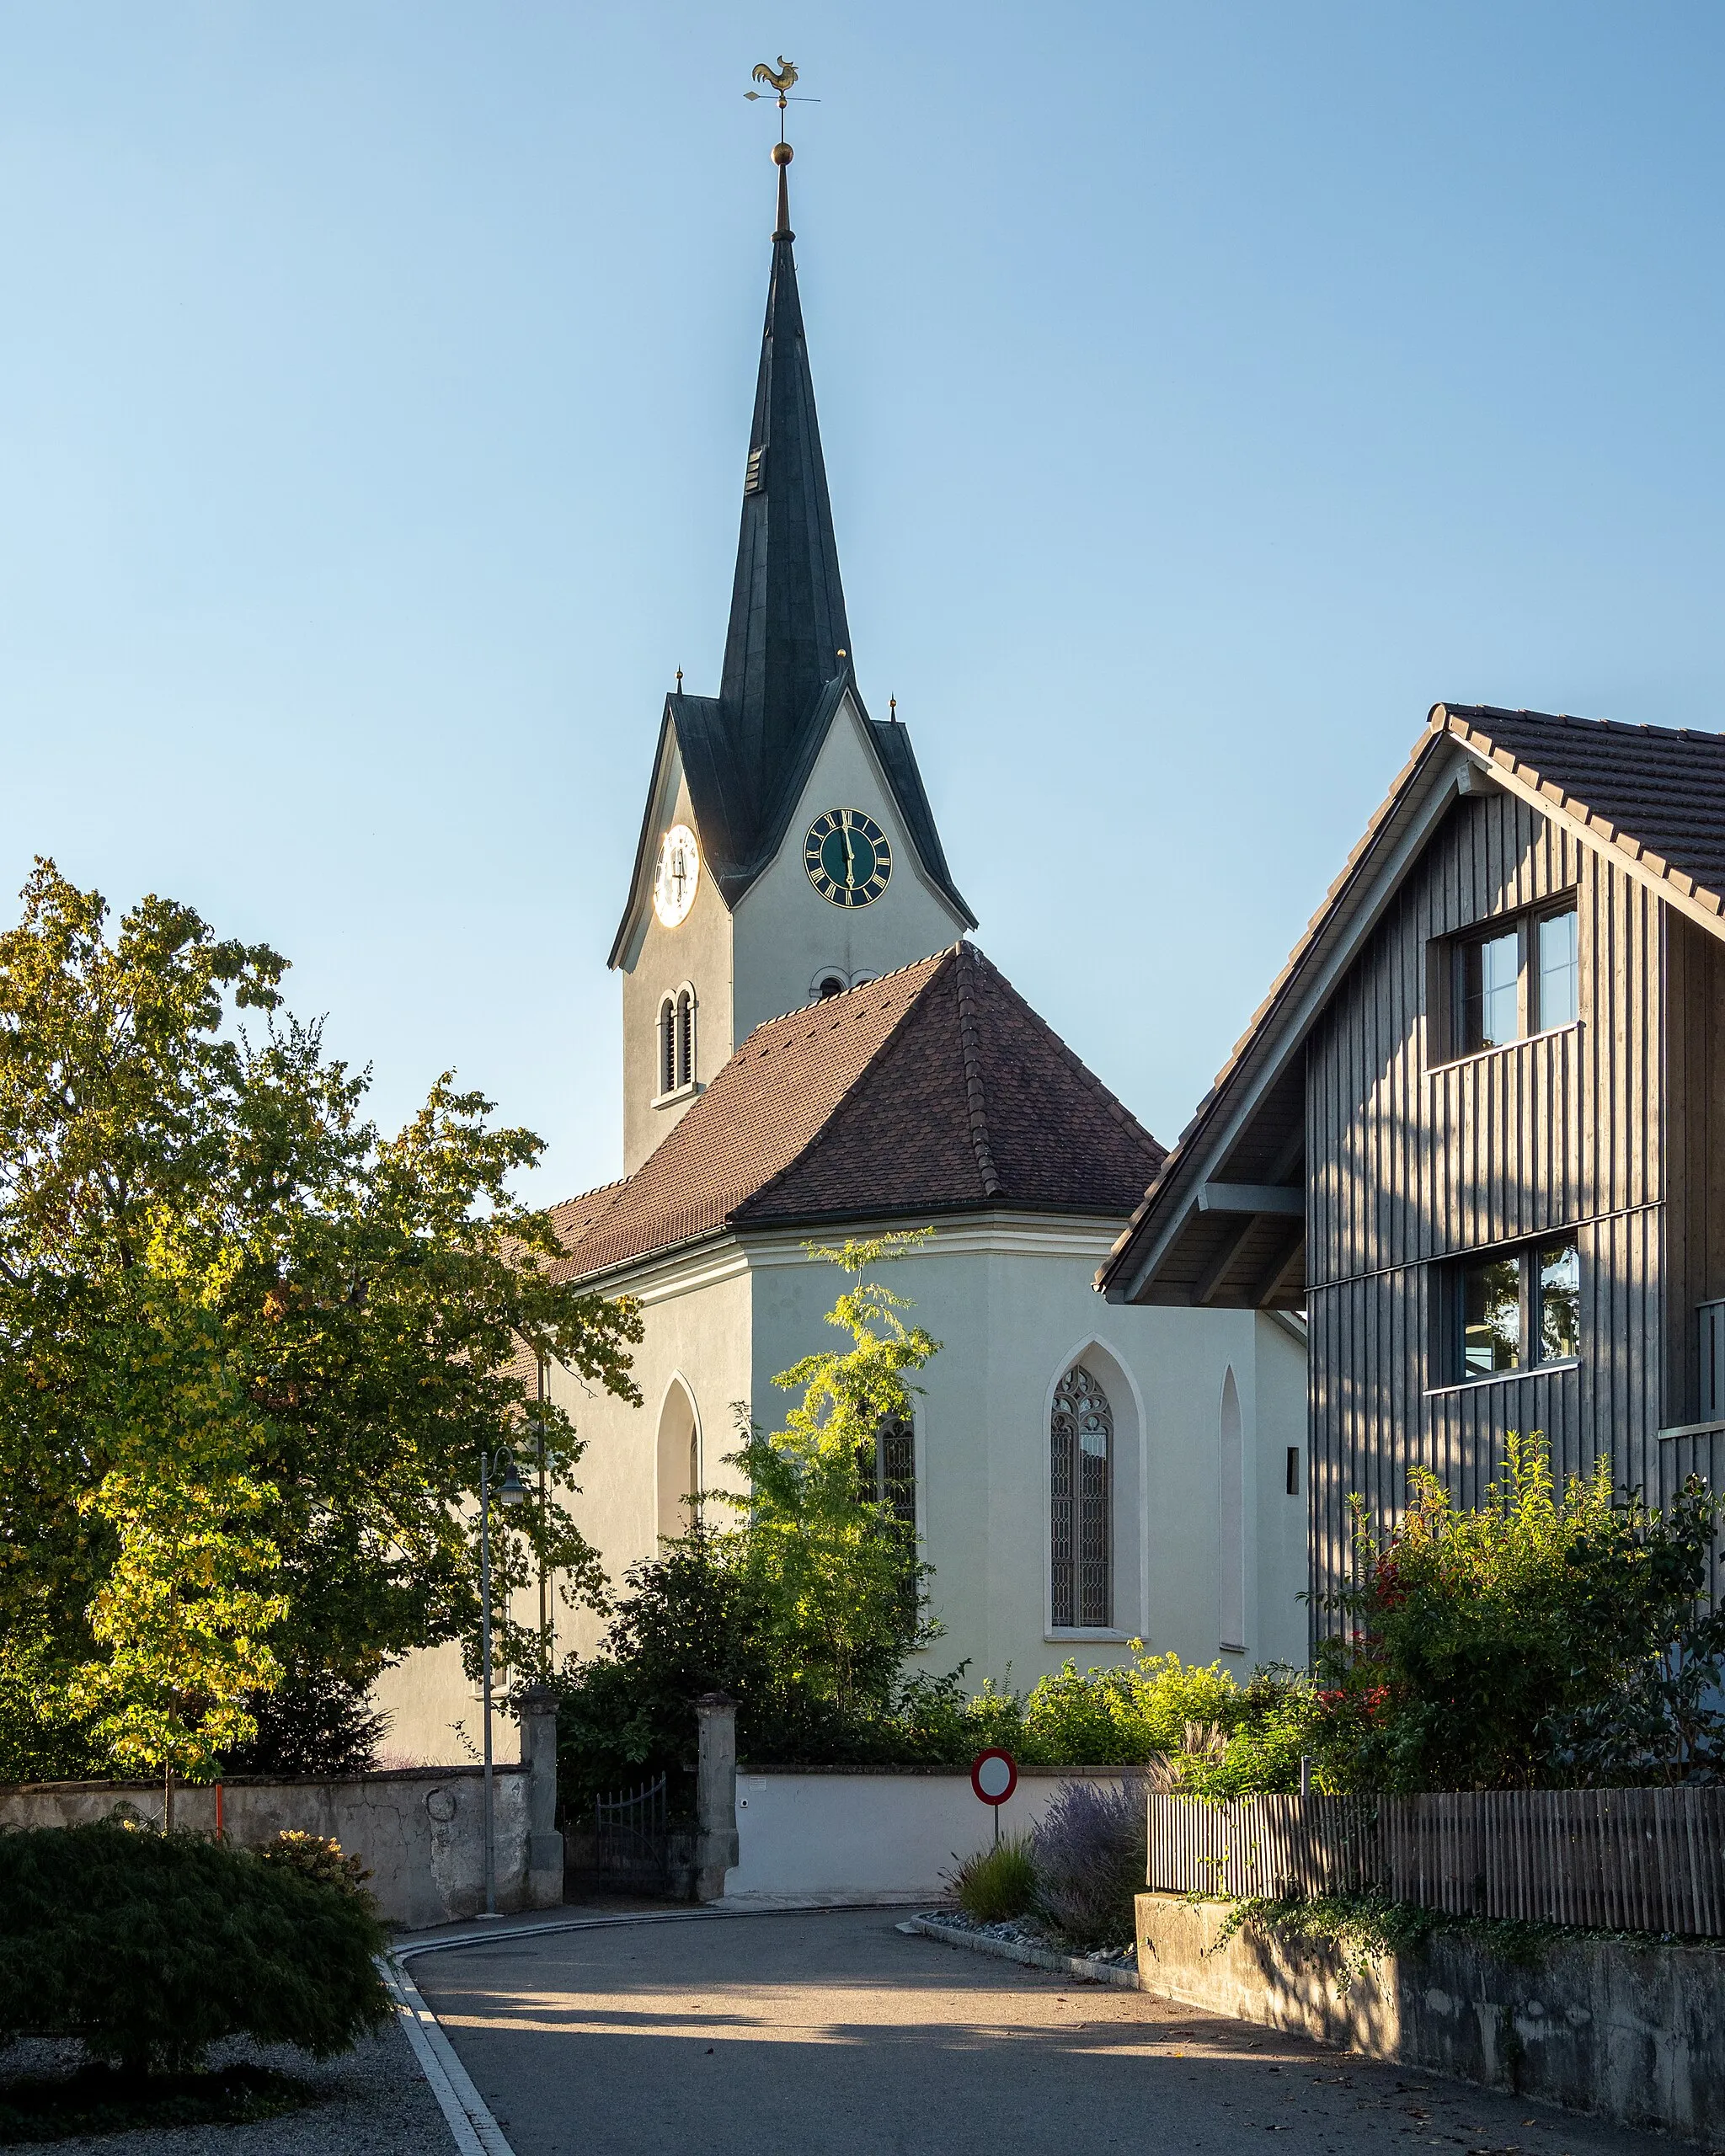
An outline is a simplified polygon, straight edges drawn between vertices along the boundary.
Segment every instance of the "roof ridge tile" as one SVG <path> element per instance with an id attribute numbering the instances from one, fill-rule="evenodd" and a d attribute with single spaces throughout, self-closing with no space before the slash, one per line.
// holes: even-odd
<path id="1" fill-rule="evenodd" d="M 965 1082 L 968 1123 L 984 1196 L 996 1196 L 1002 1188 L 989 1138 L 985 1093 L 981 1073 L 971 980 L 974 955 L 962 939 L 954 947 L 956 988 L 961 1050 Z"/>

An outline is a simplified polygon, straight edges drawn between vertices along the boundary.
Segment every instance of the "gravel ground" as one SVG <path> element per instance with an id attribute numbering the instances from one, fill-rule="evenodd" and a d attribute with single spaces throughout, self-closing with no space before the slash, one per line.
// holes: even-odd
<path id="1" fill-rule="evenodd" d="M 261 2047 L 238 2041 L 211 2047 L 210 2063 L 222 2065 L 249 2061 L 295 2075 L 327 2091 L 327 2099 L 292 2114 L 245 2125 L 142 2130 L 35 2144 L 59 2156 L 448 2156 L 455 2146 L 447 2124 L 399 2025 L 392 2025 L 377 2037 L 362 2040 L 355 2051 L 320 2063 L 287 2047 Z M 76 2047 L 22 2042 L 0 2053 L 0 2079 L 42 2073 L 76 2057 Z"/>

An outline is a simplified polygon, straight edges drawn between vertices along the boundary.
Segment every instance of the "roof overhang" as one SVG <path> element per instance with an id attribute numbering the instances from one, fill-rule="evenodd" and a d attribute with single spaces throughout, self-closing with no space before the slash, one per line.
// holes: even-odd
<path id="1" fill-rule="evenodd" d="M 1721 935 L 1725 924 L 1693 887 L 1674 886 L 1666 868 L 1489 742 L 1481 731 L 1437 705 L 1408 760 L 1258 1011 L 1098 1274 L 1097 1285 L 1112 1301 L 1296 1307 L 1304 1299 L 1303 1184 L 1290 1181 L 1303 1152 L 1304 1048 L 1313 1025 L 1455 799 L 1495 786 L 1523 798 L 1598 851 L 1610 848 L 1628 870 Z"/>

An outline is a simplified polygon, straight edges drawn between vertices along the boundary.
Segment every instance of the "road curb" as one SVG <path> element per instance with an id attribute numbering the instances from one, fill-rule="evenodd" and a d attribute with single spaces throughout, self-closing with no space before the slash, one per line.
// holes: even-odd
<path id="1" fill-rule="evenodd" d="M 421 2070 L 446 2117 L 460 2156 L 515 2156 L 513 2150 L 456 2054 L 447 2037 L 403 1967 L 393 1957 L 378 1956 L 377 1963 Z"/>
<path id="2" fill-rule="evenodd" d="M 918 1916 L 900 1923 L 895 1928 L 905 1935 L 922 1935 L 953 1946 L 1083 1979 L 1136 1990 L 1142 1988 L 1136 1971 L 1090 1957 L 1063 1954 L 1054 1949 L 992 1937 Z"/>

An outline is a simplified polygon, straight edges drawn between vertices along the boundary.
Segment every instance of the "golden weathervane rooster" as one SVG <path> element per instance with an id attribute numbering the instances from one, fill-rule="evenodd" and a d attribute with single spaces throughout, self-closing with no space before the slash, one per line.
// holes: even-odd
<path id="1" fill-rule="evenodd" d="M 756 64 L 752 70 L 752 80 L 770 84 L 782 100 L 798 78 L 797 66 L 777 55 L 777 72 L 764 61 Z"/>

